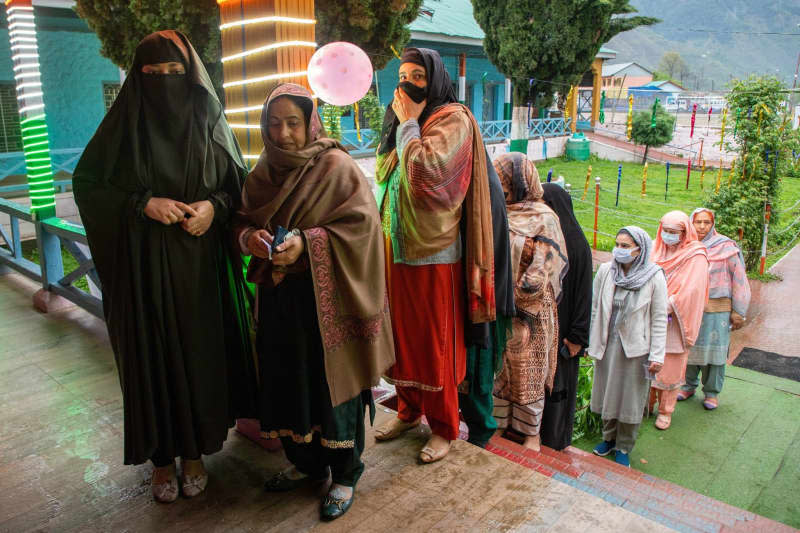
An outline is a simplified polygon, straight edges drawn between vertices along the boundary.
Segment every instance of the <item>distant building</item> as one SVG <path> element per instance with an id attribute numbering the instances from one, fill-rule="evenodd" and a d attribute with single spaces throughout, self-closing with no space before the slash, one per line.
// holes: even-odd
<path id="1" fill-rule="evenodd" d="M 609 96 L 612 92 L 614 97 L 624 97 L 627 89 L 631 87 L 639 87 L 649 85 L 653 80 L 653 72 L 635 62 L 626 62 L 622 63 L 612 64 L 604 63 L 602 69 L 602 89 L 606 91 Z"/>

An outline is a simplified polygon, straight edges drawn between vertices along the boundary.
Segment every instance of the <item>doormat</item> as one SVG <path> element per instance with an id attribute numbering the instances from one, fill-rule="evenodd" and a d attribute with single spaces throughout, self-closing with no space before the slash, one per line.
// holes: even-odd
<path id="1" fill-rule="evenodd" d="M 764 351 L 753 348 L 745 347 L 732 363 L 735 366 L 791 380 L 800 382 L 800 358 L 796 357 L 788 357 L 778 354 Z"/>

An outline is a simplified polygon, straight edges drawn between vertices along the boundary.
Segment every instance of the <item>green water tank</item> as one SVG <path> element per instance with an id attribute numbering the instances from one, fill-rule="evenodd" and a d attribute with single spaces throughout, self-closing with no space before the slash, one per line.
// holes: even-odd
<path id="1" fill-rule="evenodd" d="M 590 155 L 590 140 L 585 137 L 583 133 L 577 132 L 572 135 L 566 142 L 566 155 L 567 159 L 574 160 L 585 161 L 589 159 Z"/>

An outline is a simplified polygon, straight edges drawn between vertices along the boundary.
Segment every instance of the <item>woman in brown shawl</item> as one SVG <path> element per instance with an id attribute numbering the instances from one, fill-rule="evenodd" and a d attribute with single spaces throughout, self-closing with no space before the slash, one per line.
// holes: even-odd
<path id="1" fill-rule="evenodd" d="M 266 491 L 286 491 L 310 481 L 327 480 L 329 467 L 334 481 L 321 509 L 323 519 L 333 519 L 345 513 L 353 503 L 354 487 L 365 467 L 360 459 L 365 439 L 364 415 L 366 406 L 375 414 L 370 389 L 394 361 L 384 270 L 384 252 L 377 209 L 369 186 L 359 168 L 337 141 L 326 138 L 315 104 L 306 88 L 293 84 L 282 84 L 272 91 L 264 105 L 260 122 L 265 150 L 244 184 L 237 236 L 242 252 L 252 254 L 247 279 L 258 284 L 257 339 L 260 373 L 260 413 L 262 434 L 267 438 L 280 438 L 287 456 L 294 467 L 267 480 Z M 273 237 L 284 229 L 292 231 L 283 244 L 274 243 Z"/>
<path id="2" fill-rule="evenodd" d="M 517 313 L 512 322 L 512 338 L 508 341 L 503 359 L 503 366 L 495 381 L 494 398 L 494 415 L 498 423 L 498 432 L 503 433 L 508 427 L 525 436 L 525 446 L 535 450 L 540 448 L 539 434 L 544 406 L 545 387 L 551 390 L 556 369 L 559 340 L 557 303 L 561 295 L 561 281 L 568 268 L 566 247 L 557 215 L 543 202 L 543 190 L 535 165 L 522 154 L 514 152 L 500 155 L 494 163 L 505 193 L 509 221 L 513 278 L 516 282 L 515 295 Z"/>

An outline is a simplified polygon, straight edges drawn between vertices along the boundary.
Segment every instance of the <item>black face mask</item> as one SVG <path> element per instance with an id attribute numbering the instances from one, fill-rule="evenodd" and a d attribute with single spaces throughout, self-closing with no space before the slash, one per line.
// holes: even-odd
<path id="1" fill-rule="evenodd" d="M 428 90 L 427 86 L 423 87 L 419 87 L 413 83 L 406 81 L 404 81 L 398 84 L 398 88 L 402 90 L 416 103 L 420 103 L 426 99 L 428 95 Z"/>

